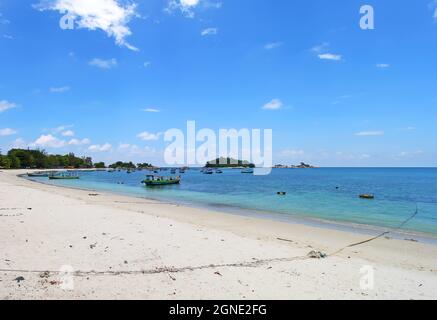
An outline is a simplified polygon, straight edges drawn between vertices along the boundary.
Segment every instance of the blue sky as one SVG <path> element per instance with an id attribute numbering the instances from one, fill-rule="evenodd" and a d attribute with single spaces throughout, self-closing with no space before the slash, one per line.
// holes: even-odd
<path id="1" fill-rule="evenodd" d="M 274 162 L 287 164 L 304 161 L 323 166 L 437 166 L 437 83 L 436 79 L 437 29 L 437 3 L 430 0 L 400 1 L 388 0 L 361 1 L 220 0 L 96 0 L 92 1 L 76 0 L 0 0 L 0 147 L 4 151 L 12 147 L 40 147 L 51 153 L 73 152 L 109 162 L 121 159 L 162 164 L 162 151 L 165 146 L 161 133 L 171 128 L 185 128 L 187 120 L 195 120 L 199 128 L 249 128 L 274 129 Z M 359 25 L 361 5 L 371 4 L 375 11 L 375 30 L 362 30 Z M 61 10 L 67 8 L 76 15 L 74 31 L 60 29 Z"/>

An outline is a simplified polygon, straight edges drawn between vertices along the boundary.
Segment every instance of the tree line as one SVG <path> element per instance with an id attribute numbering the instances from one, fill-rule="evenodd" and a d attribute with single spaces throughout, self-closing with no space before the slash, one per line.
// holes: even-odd
<path id="1" fill-rule="evenodd" d="M 52 155 L 47 153 L 43 150 L 17 149 L 12 149 L 5 155 L 2 154 L 0 149 L 0 168 L 7 169 L 49 169 L 72 168 L 78 169 L 83 168 L 93 168 L 102 169 L 106 168 L 105 162 L 98 162 L 93 164 L 92 157 L 78 157 L 73 154 L 75 153 L 69 153 L 65 155 Z M 119 161 L 109 166 L 110 168 L 131 169 L 143 169 L 154 168 L 153 164 L 145 163 L 139 163 L 136 165 L 131 162 L 125 162 Z"/>
<path id="2" fill-rule="evenodd" d="M 52 155 L 48 154 L 43 150 L 17 149 L 11 149 L 6 155 L 2 155 L 0 151 L 0 167 L 6 169 L 36 169 L 34 168 L 43 169 L 70 168 L 93 168 L 92 157 L 78 157 L 71 153 L 64 155 Z"/>

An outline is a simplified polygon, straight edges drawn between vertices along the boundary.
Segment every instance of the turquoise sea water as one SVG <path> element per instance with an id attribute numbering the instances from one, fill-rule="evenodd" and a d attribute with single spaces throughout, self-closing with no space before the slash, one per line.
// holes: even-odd
<path id="1" fill-rule="evenodd" d="M 111 192 L 177 202 L 232 208 L 248 209 L 273 213 L 286 217 L 322 219 L 326 221 L 359 224 L 388 228 L 396 228 L 419 207 L 419 215 L 403 227 L 406 230 L 437 235 L 437 168 L 324 168 L 320 169 L 300 170 L 275 169 L 269 176 L 255 176 L 248 174 L 241 174 L 239 170 L 224 170 L 223 174 L 204 175 L 198 170 L 189 170 L 184 174 L 181 185 L 153 188 L 144 187 L 140 183 L 148 172 L 144 171 L 128 174 L 124 172 L 80 172 L 81 180 L 67 180 L 49 181 L 45 178 L 33 178 L 35 180 L 57 185 Z M 376 196 L 376 200 L 362 200 L 357 196 L 363 193 L 371 193 Z M 287 192 L 287 196 L 277 196 L 278 190 Z"/>

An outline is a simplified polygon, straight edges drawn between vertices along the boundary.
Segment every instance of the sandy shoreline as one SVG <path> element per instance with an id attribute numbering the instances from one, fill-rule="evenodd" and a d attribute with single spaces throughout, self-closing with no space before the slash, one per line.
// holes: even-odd
<path id="1" fill-rule="evenodd" d="M 0 241 L 0 299 L 258 299 L 437 299 L 437 246 L 409 241 L 383 238 L 357 247 L 347 249 L 336 255 L 321 260 L 304 258 L 313 249 L 330 254 L 352 243 L 366 240 L 366 236 L 349 232 L 220 213 L 205 209 L 180 206 L 156 201 L 102 193 L 91 195 L 89 191 L 56 187 L 28 181 L 17 177 L 20 171 L 2 171 L 0 175 L 0 228 L 2 237 Z M 59 284 L 60 276 L 56 271 L 67 265 L 79 272 L 74 275 L 74 291 L 63 290 Z M 375 285 L 373 290 L 360 288 L 360 269 L 364 266 L 374 267 Z M 13 281 L 18 277 L 24 277 L 24 282 Z"/>

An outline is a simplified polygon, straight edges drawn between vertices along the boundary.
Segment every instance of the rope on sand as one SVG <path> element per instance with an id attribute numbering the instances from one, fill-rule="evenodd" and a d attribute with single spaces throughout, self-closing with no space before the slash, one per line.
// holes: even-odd
<path id="1" fill-rule="evenodd" d="M 393 232 L 401 229 L 409 222 L 417 216 L 419 212 L 418 206 L 416 203 L 416 209 L 414 213 L 404 221 L 397 227 L 389 231 L 386 231 L 376 236 L 366 240 L 351 244 L 342 248 L 335 252 L 329 255 L 330 256 L 334 256 L 348 248 L 350 248 L 358 246 L 376 240 Z"/>

